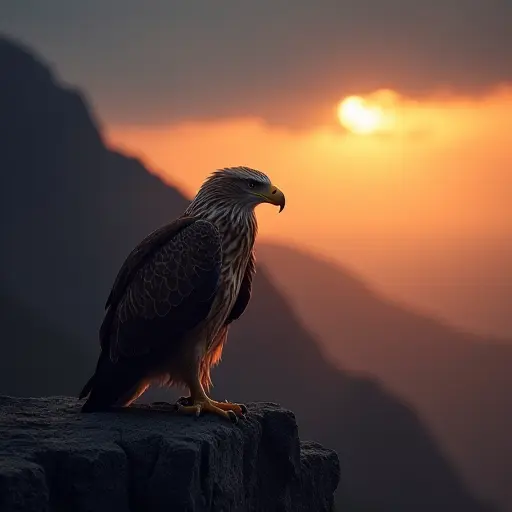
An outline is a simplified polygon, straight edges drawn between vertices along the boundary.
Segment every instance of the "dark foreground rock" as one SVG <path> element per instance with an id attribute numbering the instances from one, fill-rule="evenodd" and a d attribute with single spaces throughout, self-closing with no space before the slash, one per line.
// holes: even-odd
<path id="1" fill-rule="evenodd" d="M 249 418 L 236 425 L 211 417 L 192 418 L 142 407 L 115 413 L 81 414 L 76 399 L 60 397 L 29 399 L 0 397 L 0 512 L 35 512 L 56 511 L 89 512 L 212 511 L 319 512 L 332 510 L 333 495 L 339 481 L 339 463 L 336 453 L 315 443 L 300 442 L 294 415 L 274 404 L 266 403 L 249 404 Z"/>

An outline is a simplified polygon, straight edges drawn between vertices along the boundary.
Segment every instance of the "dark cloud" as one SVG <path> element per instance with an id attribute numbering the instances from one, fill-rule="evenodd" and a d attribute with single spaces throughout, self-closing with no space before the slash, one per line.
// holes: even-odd
<path id="1" fill-rule="evenodd" d="M 255 2 L 180 0 L 122 0 L 75 2 L 64 0 L 34 1 L 4 0 L 0 9 L 0 29 L 30 44 L 56 64 L 61 76 L 84 87 L 92 97 L 102 116 L 110 121 L 161 123 L 188 118 L 208 118 L 220 116 L 255 115 L 270 121 L 293 125 L 301 122 L 322 121 L 331 118 L 333 105 L 343 94 L 368 91 L 381 87 L 392 87 L 407 95 L 418 96 L 440 88 L 475 94 L 512 79 L 512 0 L 266 0 Z"/>

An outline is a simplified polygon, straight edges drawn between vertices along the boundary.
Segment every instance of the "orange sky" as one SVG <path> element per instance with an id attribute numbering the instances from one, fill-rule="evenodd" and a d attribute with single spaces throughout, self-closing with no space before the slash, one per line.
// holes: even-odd
<path id="1" fill-rule="evenodd" d="M 473 257 L 470 252 L 450 251 L 457 240 L 474 241 L 474 251 L 486 237 L 512 239 L 512 217 L 509 201 L 512 185 L 512 88 L 504 88 L 478 99 L 455 97 L 447 94 L 419 102 L 392 97 L 385 111 L 393 120 L 392 127 L 383 133 L 368 135 L 355 135 L 335 126 L 315 126 L 308 130 L 295 130 L 266 125 L 258 119 L 243 118 L 162 126 L 105 126 L 107 137 L 111 144 L 140 157 L 167 180 L 192 195 L 208 173 L 215 168 L 234 165 L 252 166 L 266 171 L 287 196 L 287 209 L 281 214 L 267 204 L 258 208 L 261 238 L 279 240 L 308 247 L 360 272 L 374 284 L 411 303 L 433 311 L 458 301 L 440 289 L 438 296 L 430 290 L 423 295 L 410 291 L 411 280 L 416 287 L 431 285 L 433 277 L 443 286 L 450 281 L 467 285 L 469 280 L 489 280 L 488 275 L 478 277 L 472 268 L 459 265 L 459 260 Z M 496 273 L 492 278 L 501 284 L 511 276 Z M 468 306 L 462 305 L 461 314 L 467 316 Z M 460 268 L 461 275 L 455 276 L 453 268 Z M 444 256 L 452 258 L 448 264 L 442 261 Z M 333 105 L 333 120 L 336 116 L 336 105 Z"/>
<path id="2" fill-rule="evenodd" d="M 425 234 L 446 234 L 502 232 L 504 228 L 512 228 L 512 216 L 508 214 L 508 191 L 512 185 L 512 155 L 510 151 L 512 140 L 512 88 L 500 90 L 485 98 L 477 100 L 452 98 L 434 99 L 420 103 L 397 99 L 389 111 L 394 114 L 395 125 L 388 133 L 358 136 L 332 127 L 313 127 L 307 131 L 296 131 L 267 126 L 256 119 L 229 119 L 153 127 L 107 126 L 107 137 L 111 143 L 142 157 L 144 161 L 172 182 L 179 184 L 188 194 L 193 194 L 207 173 L 215 168 L 233 165 L 246 165 L 264 169 L 287 194 L 287 213 L 275 218 L 275 212 L 266 206 L 259 208 L 262 235 L 302 241 L 305 230 L 313 246 L 323 250 L 326 239 L 354 233 L 373 236 L 380 233 L 406 233 L 420 230 Z"/>

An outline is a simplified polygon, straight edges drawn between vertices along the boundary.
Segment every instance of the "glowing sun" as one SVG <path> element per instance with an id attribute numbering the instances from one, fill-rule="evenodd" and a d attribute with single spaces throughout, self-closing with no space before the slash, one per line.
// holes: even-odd
<path id="1" fill-rule="evenodd" d="M 341 101 L 338 106 L 338 117 L 341 124 L 350 131 L 357 134 L 370 134 L 375 132 L 384 127 L 385 122 L 383 109 L 380 106 L 370 103 L 362 97 L 356 96 L 349 96 Z"/>

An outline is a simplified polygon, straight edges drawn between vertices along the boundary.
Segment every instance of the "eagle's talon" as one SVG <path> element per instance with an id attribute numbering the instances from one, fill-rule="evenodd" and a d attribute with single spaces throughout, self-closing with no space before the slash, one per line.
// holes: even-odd
<path id="1" fill-rule="evenodd" d="M 245 417 L 247 415 L 248 411 L 248 409 L 246 405 L 242 404 L 238 404 L 240 407 L 242 411 L 242 413 Z"/>
<path id="2" fill-rule="evenodd" d="M 233 412 L 236 416 L 241 417 L 245 415 L 244 409 L 247 413 L 247 407 L 242 404 L 232 403 L 228 401 L 221 402 L 217 402 L 212 400 L 212 404 L 221 409 L 225 411 L 229 411 Z"/>
<path id="3" fill-rule="evenodd" d="M 200 399 L 195 401 L 194 401 L 192 405 L 182 405 L 181 403 L 177 403 L 176 405 L 178 413 L 192 415 L 198 417 L 205 413 L 209 413 L 217 415 L 223 417 L 224 419 L 228 419 L 232 420 L 231 414 L 236 415 L 233 411 L 228 410 L 224 410 L 216 405 L 218 404 L 208 399 Z"/>

